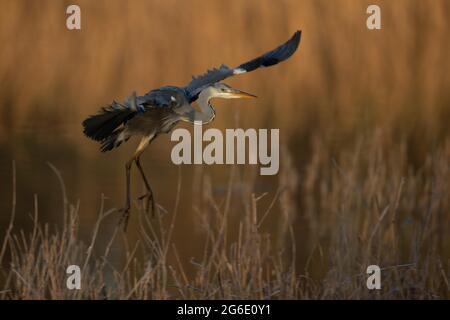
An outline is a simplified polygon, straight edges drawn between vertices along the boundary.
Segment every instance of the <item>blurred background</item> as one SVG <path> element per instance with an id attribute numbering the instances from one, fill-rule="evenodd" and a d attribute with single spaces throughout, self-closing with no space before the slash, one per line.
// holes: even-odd
<path id="1" fill-rule="evenodd" d="M 174 166 L 169 158 L 173 144 L 169 135 L 159 137 L 144 153 L 143 162 L 159 204 L 171 212 L 178 183 L 181 183 L 180 208 L 175 225 L 174 242 L 185 261 L 202 253 L 202 239 L 196 210 L 205 182 L 204 175 L 213 194 L 222 204 L 232 174 L 232 218 L 238 220 L 246 205 L 241 199 L 242 193 L 269 194 L 257 204 L 264 213 L 282 185 L 291 191 L 268 215 L 263 227 L 268 233 L 283 234 L 279 215 L 286 211 L 287 201 L 297 246 L 297 265 L 302 271 L 307 263 L 316 264 L 316 273 L 328 269 L 327 264 L 310 257 L 319 242 L 325 249 L 332 241 L 335 222 L 355 218 L 365 231 L 365 203 L 372 203 L 372 199 L 387 203 L 405 176 L 406 199 L 399 204 L 401 221 L 422 223 L 431 193 L 436 196 L 436 231 L 442 235 L 436 249 L 448 258 L 449 184 L 439 179 L 440 193 L 433 193 L 436 177 L 448 177 L 450 158 L 450 69 L 448 32 L 450 28 L 450 2 L 443 0 L 404 0 L 388 1 L 342 0 L 278 1 L 260 0 L 230 1 L 177 0 L 15 1 L 0 0 L 0 234 L 6 229 L 11 208 L 12 188 L 12 161 L 15 161 L 17 176 L 17 208 L 16 225 L 25 229 L 31 228 L 29 213 L 33 211 L 33 195 L 38 196 L 40 219 L 51 224 L 60 224 L 63 204 L 57 179 L 46 163 L 51 163 L 62 172 L 70 202 L 79 204 L 81 232 L 88 237 L 97 218 L 102 194 L 107 197 L 106 207 L 122 207 L 124 199 L 124 164 L 136 146 L 136 139 L 109 153 L 99 153 L 99 145 L 82 134 L 82 120 L 113 100 L 122 101 L 135 90 L 139 95 L 162 85 L 184 86 L 194 76 L 223 63 L 233 67 L 286 41 L 296 29 L 304 31 L 299 50 L 290 60 L 278 66 L 227 80 L 230 85 L 258 95 L 255 101 L 216 101 L 217 118 L 210 126 L 223 130 L 227 128 L 280 128 L 281 174 L 271 177 L 257 175 L 258 166 Z M 381 6 L 382 30 L 366 29 L 366 9 L 371 3 Z M 81 7 L 81 30 L 66 30 L 66 7 L 75 3 Z M 353 177 L 356 184 L 347 190 L 365 185 L 355 193 L 340 194 L 339 175 L 346 175 L 356 167 Z M 135 239 L 136 212 L 132 212 L 128 238 Z M 143 186 L 134 172 L 133 195 L 140 195 Z M 412 236 L 405 232 L 405 256 L 409 255 Z M 354 195 L 363 200 L 353 205 L 341 205 Z M 106 240 L 110 237 L 107 227 L 102 233 Z M 109 224 L 113 227 L 118 217 L 111 217 Z M 371 169 L 373 179 L 367 184 Z M 120 256 L 120 246 L 113 249 Z M 441 171 L 436 172 L 437 161 Z"/>

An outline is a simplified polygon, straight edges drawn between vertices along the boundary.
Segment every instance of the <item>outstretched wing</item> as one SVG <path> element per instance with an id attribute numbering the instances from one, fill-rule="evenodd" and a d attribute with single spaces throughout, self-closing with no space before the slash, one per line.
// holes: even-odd
<path id="1" fill-rule="evenodd" d="M 279 63 L 289 58 L 297 50 L 301 37 L 301 31 L 297 31 L 287 42 L 272 50 L 254 59 L 244 63 L 235 68 L 230 68 L 225 65 L 221 65 L 220 67 L 209 70 L 204 74 L 197 77 L 193 77 L 193 80 L 184 88 L 191 102 L 197 99 L 199 93 L 205 88 L 215 83 L 234 75 L 249 72 L 261 67 L 268 67 Z"/>

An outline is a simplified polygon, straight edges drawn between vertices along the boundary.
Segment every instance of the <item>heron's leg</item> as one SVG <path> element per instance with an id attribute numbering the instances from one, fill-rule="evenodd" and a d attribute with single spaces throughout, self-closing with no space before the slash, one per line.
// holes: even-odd
<path id="1" fill-rule="evenodd" d="M 141 155 L 145 149 L 154 138 L 155 136 L 153 133 L 152 135 L 148 135 L 143 137 L 137 149 L 136 150 L 134 157 L 136 164 L 140 172 L 144 182 L 147 191 L 145 195 L 138 199 L 142 199 L 147 198 L 147 205 L 146 207 L 148 211 L 150 201 L 151 201 L 151 205 L 153 213 L 154 213 L 154 205 L 153 194 L 149 184 L 139 160 Z"/>
<path id="2" fill-rule="evenodd" d="M 146 189 L 146 194 L 138 198 L 141 199 L 147 198 L 147 202 L 145 207 L 147 212 L 151 204 L 152 215 L 154 216 L 155 210 L 154 200 L 153 193 L 144 171 L 140 162 L 140 154 L 136 159 L 136 164 L 139 170 L 145 185 Z"/>
<path id="3" fill-rule="evenodd" d="M 123 215 L 119 223 L 120 224 L 124 223 L 124 230 L 126 230 L 128 224 L 129 214 L 131 206 L 131 197 L 130 193 L 131 193 L 130 189 L 131 185 L 131 169 L 133 161 L 135 161 L 135 159 L 133 156 L 126 164 L 126 198 L 125 207 L 120 211 L 123 211 Z"/>
<path id="4" fill-rule="evenodd" d="M 133 161 L 138 165 L 138 160 L 140 156 L 144 150 L 148 145 L 153 138 L 155 136 L 153 135 L 143 137 L 135 152 L 133 156 L 126 164 L 126 201 L 125 206 L 122 210 L 124 213 L 121 219 L 120 223 L 124 223 L 124 230 L 126 230 L 128 222 L 131 205 L 131 169 Z M 139 163 L 138 167 L 141 173 L 143 173 L 142 168 Z M 146 180 L 145 175 L 143 175 L 145 182 Z M 147 187 L 148 180 L 146 185 Z"/>

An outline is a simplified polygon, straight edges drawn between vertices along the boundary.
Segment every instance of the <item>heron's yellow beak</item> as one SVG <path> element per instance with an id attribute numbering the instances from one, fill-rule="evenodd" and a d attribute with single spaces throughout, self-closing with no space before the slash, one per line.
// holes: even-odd
<path id="1" fill-rule="evenodd" d="M 257 98 L 257 96 L 237 89 L 234 89 L 234 90 L 231 94 L 233 98 Z"/>

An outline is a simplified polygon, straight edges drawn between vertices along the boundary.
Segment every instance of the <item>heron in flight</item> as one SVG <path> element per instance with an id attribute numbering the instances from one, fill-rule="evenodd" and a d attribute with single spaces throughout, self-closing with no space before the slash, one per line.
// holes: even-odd
<path id="1" fill-rule="evenodd" d="M 215 117 L 215 112 L 210 99 L 217 98 L 227 99 L 252 98 L 256 96 L 231 87 L 221 81 L 232 76 L 249 72 L 259 68 L 275 65 L 291 57 L 298 47 L 301 37 L 301 31 L 297 31 L 288 41 L 274 49 L 233 69 L 225 65 L 209 70 L 200 76 L 194 77 L 186 87 L 165 86 L 150 91 L 142 96 L 138 96 L 134 94 L 123 103 L 113 102 L 109 105 L 102 108 L 98 114 L 89 117 L 83 121 L 84 132 L 86 136 L 101 143 L 101 152 L 109 151 L 119 146 L 133 136 L 141 136 L 140 142 L 132 157 L 126 164 L 126 201 L 121 221 L 123 221 L 126 228 L 130 210 L 130 174 L 131 168 L 134 162 L 142 177 L 147 192 L 138 199 L 147 199 L 145 208 L 148 212 L 150 206 L 153 214 L 155 211 L 154 196 L 148 180 L 141 165 L 140 158 L 145 148 L 161 133 L 168 133 L 175 125 L 181 121 L 204 124 L 210 123 Z M 197 101 L 199 111 L 191 105 Z"/>

